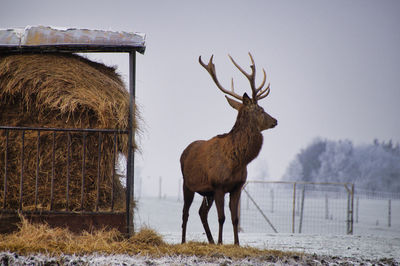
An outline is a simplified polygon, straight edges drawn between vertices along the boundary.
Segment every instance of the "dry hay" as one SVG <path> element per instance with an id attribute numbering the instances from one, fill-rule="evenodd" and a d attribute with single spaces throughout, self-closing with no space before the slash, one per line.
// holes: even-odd
<path id="1" fill-rule="evenodd" d="M 52 228 L 45 224 L 32 224 L 22 217 L 20 226 L 18 231 L 11 234 L 0 235 L 0 251 L 7 251 L 16 252 L 21 255 L 39 253 L 46 253 L 51 255 L 70 254 L 84 255 L 93 253 L 110 254 L 123 254 L 148 256 L 152 257 L 175 256 L 195 256 L 203 258 L 221 258 L 228 257 L 234 259 L 242 259 L 247 258 L 258 259 L 262 261 L 270 261 L 274 259 L 283 258 L 300 257 L 304 254 L 295 252 L 286 252 L 275 250 L 262 250 L 251 247 L 242 247 L 235 245 L 218 245 L 195 242 L 189 242 L 185 244 L 167 244 L 158 233 L 151 229 L 145 228 L 140 231 L 129 238 L 125 238 L 120 232 L 114 229 L 110 230 L 100 230 L 92 232 L 84 232 L 81 234 L 74 234 L 65 228 Z"/>
<path id="2" fill-rule="evenodd" d="M 0 55 L 0 125 L 5 126 L 63 128 L 89 128 L 126 130 L 128 126 L 129 104 L 129 95 L 115 69 L 72 54 L 22 54 L 18 55 Z M 8 176 L 6 209 L 18 209 L 20 188 L 22 137 L 21 131 L 9 131 L 7 170 Z M 52 168 L 52 148 L 53 132 L 41 131 L 40 136 L 40 157 L 38 187 L 38 206 L 43 209 L 49 209 Z M 66 209 L 67 153 L 68 138 L 66 133 L 57 132 L 55 136 L 55 164 L 54 199 L 53 206 L 56 211 Z M 33 207 L 34 203 L 36 175 L 37 141 L 38 133 L 34 131 L 25 131 L 24 149 L 23 202 L 24 209 Z M 83 147 L 82 133 L 71 133 L 69 204 L 70 211 L 80 209 Z M 98 133 L 87 133 L 85 192 L 84 210 L 93 210 L 97 198 L 96 187 L 98 158 Z M 100 174 L 101 179 L 99 207 L 104 209 L 110 207 L 113 167 L 113 156 L 114 136 L 110 134 L 102 134 Z M 3 205 L 4 188 L 6 135 L 4 130 L 0 131 L 0 206 Z M 118 177 L 114 177 L 114 189 L 116 207 L 122 207 L 124 200 L 124 190 Z M 118 153 L 127 154 L 127 135 L 118 136 Z M 132 126 L 136 129 L 136 118 Z"/>

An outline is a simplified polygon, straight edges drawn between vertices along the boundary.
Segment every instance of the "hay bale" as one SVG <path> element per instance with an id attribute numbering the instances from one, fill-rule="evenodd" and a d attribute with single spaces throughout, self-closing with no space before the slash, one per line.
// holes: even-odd
<path id="1" fill-rule="evenodd" d="M 73 54 L 56 54 L 36 54 L 0 55 L 0 125 L 7 126 L 65 128 L 93 128 L 126 130 L 128 126 L 129 104 L 129 95 L 120 77 L 114 69 Z M 22 138 L 20 132 L 10 131 L 8 149 L 8 182 L 6 208 L 15 209 L 19 204 L 19 193 Z M 44 209 L 49 209 L 52 168 L 52 147 L 53 133 L 42 131 L 40 137 L 40 158 L 38 188 L 38 205 Z M 54 209 L 61 210 L 66 208 L 67 152 L 68 135 L 64 133 L 57 133 L 55 151 Z M 26 131 L 24 145 L 24 161 L 23 206 L 28 207 L 34 205 L 35 185 L 36 179 L 37 131 Z M 82 153 L 83 147 L 82 133 L 71 133 L 70 173 L 69 208 L 79 210 L 81 198 Z M 85 196 L 85 210 L 93 210 L 96 201 L 97 193 L 98 137 L 97 133 L 87 133 Z M 100 173 L 101 178 L 100 195 L 100 208 L 110 207 L 113 166 L 113 152 L 114 142 L 113 135 L 103 133 L 102 138 Z M 2 206 L 4 193 L 5 132 L 0 130 L 0 206 Z M 119 179 L 116 175 L 114 181 L 115 206 L 122 208 L 125 194 Z M 118 139 L 117 152 L 127 154 L 127 135 L 120 135 Z M 133 130 L 137 130 L 136 119 L 133 123 Z"/>

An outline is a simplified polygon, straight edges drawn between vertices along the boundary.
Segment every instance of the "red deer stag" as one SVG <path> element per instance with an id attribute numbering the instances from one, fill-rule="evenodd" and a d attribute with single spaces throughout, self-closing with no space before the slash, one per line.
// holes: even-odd
<path id="1" fill-rule="evenodd" d="M 255 81 L 256 70 L 253 56 L 249 53 L 251 61 L 251 75 L 245 71 L 229 56 L 232 62 L 249 80 L 252 92 L 252 99 L 245 93 L 241 96 L 234 92 L 233 78 L 231 91 L 224 89 L 218 81 L 212 55 L 207 65 L 199 58 L 199 63 L 208 71 L 218 88 L 223 92 L 241 101 L 237 101 L 225 96 L 229 104 L 239 112 L 235 124 L 230 132 L 222 135 L 218 135 L 207 141 L 201 140 L 191 143 L 183 152 L 180 159 L 182 172 L 184 180 L 183 184 L 184 202 L 182 218 L 182 244 L 186 239 L 186 229 L 190 207 L 196 192 L 204 197 L 199 212 L 200 217 L 208 239 L 209 243 L 214 243 L 207 219 L 210 209 L 215 199 L 218 215 L 219 229 L 218 244 L 222 244 L 223 225 L 225 220 L 224 207 L 224 195 L 230 192 L 230 200 L 229 204 L 234 233 L 234 243 L 239 246 L 238 231 L 238 205 L 242 187 L 246 181 L 247 173 L 247 165 L 259 154 L 263 141 L 262 131 L 277 126 L 277 120 L 270 116 L 257 104 L 258 100 L 267 97 L 270 91 L 270 86 L 264 87 L 266 79 L 266 73 L 263 68 L 264 77 L 260 86 L 256 88 Z"/>

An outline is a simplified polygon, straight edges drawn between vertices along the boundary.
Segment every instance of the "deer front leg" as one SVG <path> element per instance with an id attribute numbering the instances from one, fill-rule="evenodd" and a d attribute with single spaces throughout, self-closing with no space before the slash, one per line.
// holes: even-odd
<path id="1" fill-rule="evenodd" d="M 194 196 L 194 192 L 190 191 L 185 185 L 183 185 L 184 203 L 183 211 L 182 216 L 182 244 L 186 242 L 186 228 L 189 215 L 189 209 L 193 201 Z"/>
<path id="2" fill-rule="evenodd" d="M 210 244 L 214 244 L 214 241 L 207 221 L 208 213 L 212 205 L 214 200 L 213 196 L 204 196 L 202 204 L 199 210 L 199 214 L 204 228 L 209 242 Z"/>
<path id="3" fill-rule="evenodd" d="M 239 219 L 238 216 L 238 208 L 241 192 L 241 185 L 240 187 L 236 189 L 230 193 L 230 198 L 229 207 L 230 205 L 231 218 L 233 227 L 234 235 L 234 243 L 235 245 L 239 245 L 238 228 Z"/>
<path id="4" fill-rule="evenodd" d="M 224 207 L 224 192 L 221 190 L 217 190 L 214 196 L 217 209 L 218 216 L 219 228 L 218 244 L 222 244 L 223 226 L 225 220 Z"/>

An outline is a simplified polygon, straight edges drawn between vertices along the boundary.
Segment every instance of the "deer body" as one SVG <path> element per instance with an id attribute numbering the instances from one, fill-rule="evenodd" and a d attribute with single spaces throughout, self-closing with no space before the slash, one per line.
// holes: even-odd
<path id="1" fill-rule="evenodd" d="M 231 91 L 227 91 L 220 86 L 215 74 L 215 69 L 211 58 L 209 64 L 205 65 L 199 57 L 200 64 L 208 71 L 219 88 L 224 92 L 243 101 L 239 102 L 227 97 L 228 103 L 234 108 L 238 110 L 238 115 L 235 124 L 229 133 L 216 136 L 207 141 L 201 140 L 193 142 L 183 151 L 180 161 L 184 181 L 183 185 L 184 199 L 182 231 L 182 244 L 186 239 L 186 227 L 191 203 L 192 203 L 195 191 L 204 197 L 199 213 L 202 222 L 209 242 L 214 243 L 207 221 L 208 212 L 215 200 L 218 214 L 219 228 L 218 243 L 222 244 L 222 230 L 225 219 L 224 208 L 224 195 L 230 192 L 230 210 L 234 233 L 234 243 L 239 245 L 238 232 L 238 205 L 242 187 L 246 181 L 247 175 L 247 165 L 259 154 L 263 141 L 261 131 L 277 126 L 277 121 L 268 114 L 257 104 L 257 100 L 266 97 L 269 92 L 269 84 L 266 89 L 262 90 L 265 80 L 265 70 L 263 84 L 257 90 L 254 85 L 255 71 L 253 58 L 249 55 L 252 61 L 252 76 L 246 73 L 231 59 L 238 68 L 247 75 L 252 86 L 253 94 L 253 99 L 249 98 L 247 94 L 240 96 L 233 92 L 233 82 Z"/>

